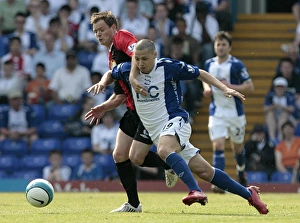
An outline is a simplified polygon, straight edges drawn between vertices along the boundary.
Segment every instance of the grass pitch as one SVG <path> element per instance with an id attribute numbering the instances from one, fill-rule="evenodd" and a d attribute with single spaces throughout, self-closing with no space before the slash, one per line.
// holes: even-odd
<path id="1" fill-rule="evenodd" d="M 186 193 L 179 192 L 161 193 L 148 193 L 144 192 L 140 193 L 140 197 L 143 207 L 143 213 L 114 213 L 110 214 L 109 211 L 118 207 L 127 200 L 125 193 L 118 192 L 78 193 L 73 192 L 71 193 L 56 193 L 52 202 L 49 206 L 41 208 L 37 208 L 30 205 L 25 198 L 25 193 L 0 193 L 0 223 L 89 223 L 101 222 L 114 223 L 186 223 L 201 222 L 205 223 L 226 222 L 234 223 L 255 222 L 259 223 L 264 222 L 288 223 L 300 222 L 300 194 L 285 194 L 265 193 L 261 195 L 262 200 L 267 203 L 270 211 L 268 215 L 260 215 L 254 207 L 248 205 L 248 202 L 238 196 L 231 194 L 222 195 L 218 194 L 207 193 L 209 202 L 205 207 L 197 203 L 190 206 L 185 206 L 181 201 L 182 197 L 186 196 Z"/>

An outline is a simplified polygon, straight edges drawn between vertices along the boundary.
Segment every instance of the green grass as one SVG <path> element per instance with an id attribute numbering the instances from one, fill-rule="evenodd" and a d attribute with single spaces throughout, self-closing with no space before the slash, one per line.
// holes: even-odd
<path id="1" fill-rule="evenodd" d="M 269 215 L 260 215 L 254 207 L 249 206 L 247 201 L 235 195 L 231 194 L 221 195 L 217 194 L 207 193 L 209 202 L 205 207 L 198 204 L 194 204 L 190 206 L 185 206 L 181 201 L 182 197 L 187 194 L 182 192 L 158 193 L 140 193 L 140 199 L 143 205 L 143 213 L 116 213 L 110 214 L 109 211 L 116 208 L 126 201 L 125 193 L 117 192 L 102 192 L 98 193 L 56 193 L 53 201 L 49 206 L 42 208 L 36 208 L 30 205 L 26 200 L 25 193 L 0 193 L 0 223 L 51 223 L 55 222 L 64 223 L 94 223 L 98 222 L 117 223 L 188 223 L 196 222 L 207 223 L 216 223 L 226 222 L 234 223 L 255 222 L 259 223 L 264 222 L 288 223 L 300 222 L 300 194 L 285 194 L 265 193 L 260 196 L 267 205 L 270 211 Z"/>

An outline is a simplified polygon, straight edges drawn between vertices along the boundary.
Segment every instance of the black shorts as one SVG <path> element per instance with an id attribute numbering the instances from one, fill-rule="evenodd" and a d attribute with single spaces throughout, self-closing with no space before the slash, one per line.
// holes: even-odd
<path id="1" fill-rule="evenodd" d="M 153 144 L 153 143 L 147 131 L 144 127 L 137 114 L 133 111 L 126 111 L 124 115 L 121 119 L 119 128 L 127 135 L 131 137 L 135 140 L 149 145 Z"/>

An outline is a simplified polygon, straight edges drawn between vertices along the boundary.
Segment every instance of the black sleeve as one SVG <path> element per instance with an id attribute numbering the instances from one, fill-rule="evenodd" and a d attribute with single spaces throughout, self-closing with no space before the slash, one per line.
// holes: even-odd
<path id="1" fill-rule="evenodd" d="M 125 94 L 125 93 L 120 84 L 119 81 L 115 81 L 114 88 L 114 92 L 116 95 L 121 94 Z"/>

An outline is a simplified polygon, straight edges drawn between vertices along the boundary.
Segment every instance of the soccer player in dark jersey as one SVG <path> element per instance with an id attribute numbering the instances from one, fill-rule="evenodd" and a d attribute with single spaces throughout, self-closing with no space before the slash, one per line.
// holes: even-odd
<path id="1" fill-rule="evenodd" d="M 114 109 L 126 100 L 127 110 L 121 120 L 118 133 L 116 140 L 116 145 L 114 149 L 113 156 L 119 176 L 121 182 L 127 194 L 128 202 L 124 203 L 120 208 L 110 211 L 113 212 L 142 212 L 142 207 L 140 203 L 137 191 L 137 184 L 135 175 L 131 160 L 129 158 L 130 149 L 131 145 L 138 148 L 145 155 L 142 157 L 136 157 L 136 159 L 141 159 L 137 162 L 141 166 L 155 167 L 162 166 L 166 171 L 166 183 L 169 188 L 175 185 L 178 178 L 168 165 L 155 153 L 150 151 L 149 150 L 152 145 L 152 141 L 142 125 L 138 116 L 135 110 L 133 99 L 128 84 L 120 80 L 120 81 L 115 82 L 114 93 L 106 102 L 98 106 L 98 111 L 101 111 L 100 117 L 107 111 Z M 137 41 L 133 34 L 125 30 L 117 30 L 117 18 L 109 11 L 105 11 L 103 12 L 93 13 L 91 17 L 91 23 L 93 27 L 93 30 L 100 44 L 106 46 L 109 50 L 109 66 L 111 70 L 116 65 L 122 62 L 130 62 L 133 54 L 133 48 Z M 130 154 L 134 157 L 135 157 L 135 154 Z"/>

